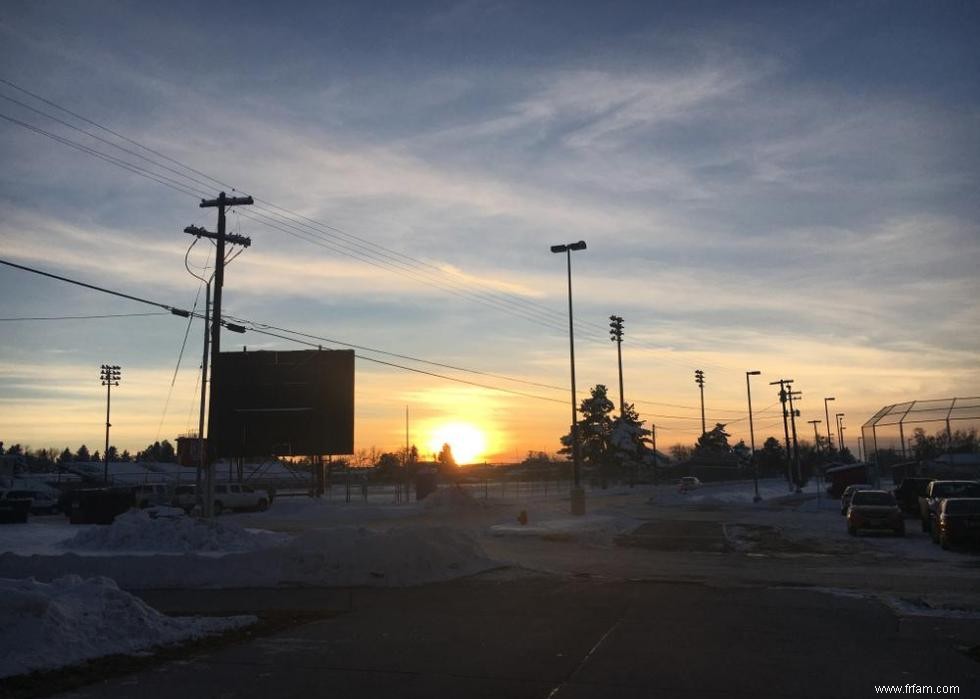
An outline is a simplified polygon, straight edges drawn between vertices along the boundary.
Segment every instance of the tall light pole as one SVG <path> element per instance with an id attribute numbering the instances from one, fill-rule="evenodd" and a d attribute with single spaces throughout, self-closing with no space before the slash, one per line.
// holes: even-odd
<path id="1" fill-rule="evenodd" d="M 829 401 L 834 401 L 836 397 L 824 397 L 825 409 L 825 413 L 827 433 L 828 445 L 828 456 L 833 452 L 833 446 L 831 438 L 828 404 Z"/>
<path id="2" fill-rule="evenodd" d="M 754 489 L 755 493 L 753 498 L 754 502 L 758 502 L 762 499 L 759 493 L 758 478 L 758 470 L 755 455 L 754 430 L 750 383 L 749 376 L 760 375 L 761 371 L 755 370 L 746 372 L 746 380 L 749 416 L 751 455 L 751 459 L 753 467 Z"/>
<path id="3" fill-rule="evenodd" d="M 625 413 L 625 406 L 623 382 L 622 355 L 621 350 L 623 335 L 623 318 L 615 315 L 610 315 L 610 340 L 617 343 L 618 368 L 620 403 L 620 417 Z"/>
<path id="4" fill-rule="evenodd" d="M 706 427 L 704 403 L 704 374 L 703 370 L 697 369 L 695 372 L 695 382 L 699 385 L 700 393 L 701 413 L 702 431 L 702 435 L 706 433 Z"/>
<path id="5" fill-rule="evenodd" d="M 843 434 L 842 419 L 845 415 L 845 413 L 836 413 L 836 418 L 838 437 L 838 445 L 841 455 L 843 455 L 844 445 L 843 438 Z"/>
<path id="6" fill-rule="evenodd" d="M 573 486 L 571 492 L 571 514 L 576 515 L 585 515 L 585 495 L 580 483 L 580 446 L 577 415 L 574 346 L 573 310 L 570 251 L 585 250 L 587 246 L 583 240 L 573 243 L 550 246 L 551 253 L 565 253 L 567 260 L 567 274 L 569 321 L 570 358 L 571 382 L 571 412 L 572 420 L 571 429 L 573 460 Z"/>
<path id="7" fill-rule="evenodd" d="M 119 386 L 119 381 L 121 377 L 121 368 L 117 365 L 112 365 L 102 364 L 100 373 L 101 385 L 106 386 L 107 390 L 107 397 L 106 428 L 104 459 L 104 483 L 108 485 L 109 449 L 110 414 L 111 396 L 111 386 Z"/>

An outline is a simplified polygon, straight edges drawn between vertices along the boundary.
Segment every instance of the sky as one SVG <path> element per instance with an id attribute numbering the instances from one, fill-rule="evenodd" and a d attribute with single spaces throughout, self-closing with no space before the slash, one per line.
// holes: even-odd
<path id="1" fill-rule="evenodd" d="M 608 315 L 624 317 L 624 396 L 657 431 L 658 448 L 693 442 L 702 429 L 694 369 L 704 370 L 706 422 L 725 422 L 734 440 L 749 440 L 745 372 L 752 369 L 756 441 L 783 431 L 773 380 L 794 378 L 805 436 L 832 395 L 830 418 L 843 411 L 847 444 L 855 450 L 861 424 L 883 406 L 910 400 L 980 395 L 980 233 L 977 195 L 980 171 L 980 9 L 971 3 L 514 2 L 471 0 L 459 2 L 188 3 L 4 2 L 0 17 L 0 258 L 182 308 L 201 307 L 200 284 L 185 268 L 189 224 L 215 229 L 215 210 L 197 206 L 226 184 L 263 202 L 228 214 L 229 229 L 253 241 L 228 267 L 224 291 L 226 313 L 304 333 L 479 372 L 474 374 L 362 350 L 356 364 L 355 447 L 394 450 L 404 445 L 407 406 L 411 441 L 427 454 L 451 425 L 472 425 L 487 442 L 475 458 L 510 462 L 532 451 L 555 452 L 570 422 L 567 261 L 548 247 L 584 239 L 589 248 L 572 255 L 578 397 L 601 383 L 618 404 L 617 350 L 608 335 Z M 203 323 L 164 315 L 30 321 L 11 318 L 149 313 L 160 310 L 2 266 L 0 286 L 0 441 L 42 447 L 102 446 L 106 409 L 99 365 L 119 364 L 123 379 L 112 395 L 112 443 L 130 450 L 195 430 Z M 224 349 L 303 349 L 301 345 L 259 333 L 223 334 Z M 29 129 L 23 123 L 153 172 L 162 184 Z M 186 259 L 199 274 L 212 259 L 202 243 Z M 51 102 L 131 140 L 126 141 L 53 107 Z M 429 372 L 419 373 L 371 362 L 370 357 Z"/>

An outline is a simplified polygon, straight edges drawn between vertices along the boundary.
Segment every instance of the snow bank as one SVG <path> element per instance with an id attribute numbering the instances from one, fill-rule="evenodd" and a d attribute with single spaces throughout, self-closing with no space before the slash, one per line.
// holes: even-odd
<path id="1" fill-rule="evenodd" d="M 403 586 L 447 580 L 499 567 L 471 535 L 445 527 L 416 527 L 379 532 L 356 527 L 335 527 L 308 531 L 299 535 L 288 543 L 261 549 L 216 557 L 191 554 L 177 555 L 145 555 L 81 556 L 71 553 L 54 556 L 21 556 L 10 553 L 0 555 L 0 577 L 30 577 L 49 580 L 68 573 L 110 576 L 125 588 L 137 589 L 179 587 L 273 587 L 287 585 L 343 586 Z"/>
<path id="2" fill-rule="evenodd" d="M 423 507 L 428 510 L 456 510 L 479 509 L 483 507 L 482 503 L 458 486 L 452 486 L 436 490 L 425 497 L 423 501 Z"/>
<path id="3" fill-rule="evenodd" d="M 230 552 L 251 551 L 283 543 L 289 536 L 270 532 L 250 531 L 234 525 L 187 517 L 181 509 L 166 507 L 158 507 L 144 510 L 132 510 L 117 517 L 111 525 L 84 530 L 64 542 L 63 546 L 69 550 L 86 551 L 137 551 L 181 553 L 188 552 Z"/>
<path id="4" fill-rule="evenodd" d="M 104 655 L 133 652 L 219 632 L 253 623 L 257 618 L 250 616 L 219 618 L 177 618 L 164 616 L 137 598 L 119 588 L 113 580 L 103 577 L 85 579 L 71 574 L 46 584 L 32 579 L 22 580 L 0 579 L 0 628 L 4 629 L 0 641 L 0 678 L 69 665 Z"/>

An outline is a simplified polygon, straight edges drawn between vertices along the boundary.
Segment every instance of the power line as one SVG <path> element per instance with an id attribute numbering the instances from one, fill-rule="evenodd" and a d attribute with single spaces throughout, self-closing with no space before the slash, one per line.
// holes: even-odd
<path id="1" fill-rule="evenodd" d="M 168 309 L 175 315 L 186 317 L 192 316 L 202 318 L 201 314 L 176 308 L 165 304 L 97 286 L 46 272 L 0 259 L 1 264 L 105 293 L 125 298 L 142 303 Z M 367 361 L 433 377 L 486 389 L 549 402 L 565 403 L 561 400 L 512 390 L 471 381 L 441 374 L 355 354 L 357 358 Z M 269 331 L 256 328 L 252 328 L 253 332 L 279 338 L 297 343 L 319 348 L 319 344 L 273 333 Z"/>
<path id="2" fill-rule="evenodd" d="M 468 299 L 490 304 L 499 310 L 560 329 L 553 310 L 530 299 L 494 289 L 479 281 L 476 286 L 492 289 L 489 293 L 472 291 L 472 285 L 461 286 L 451 279 L 447 281 L 421 269 L 433 270 L 439 275 L 447 275 L 444 270 L 433 264 L 390 249 L 334 226 L 320 222 L 262 199 L 257 199 L 263 206 L 256 207 L 286 221 L 289 227 L 318 238 L 322 244 L 325 235 L 332 239 L 329 245 L 321 245 L 331 251 L 365 261 L 364 256 L 370 256 L 374 265 Z M 233 186 L 149 147 L 1 77 L 0 82 L 139 148 L 220 186 L 239 191 Z M 186 194 L 194 191 L 193 187 L 69 140 L 5 115 L 0 115 L 7 120 L 99 158 Z M 125 147 L 119 145 L 9 96 L 0 95 L 10 101 L 115 148 L 207 188 L 209 183 L 181 172 Z M 640 348 L 660 353 L 664 350 L 639 339 Z M 601 343 L 600 338 L 580 328 L 581 338 Z M 605 329 L 598 324 L 578 319 L 576 325 Z M 269 223 L 271 217 L 259 215 L 266 221 L 258 221 L 285 233 L 282 227 Z M 660 358 L 661 362 L 683 366 L 687 364 Z M 196 191 L 192 196 L 201 196 L 204 192 Z M 311 243 L 318 243 L 308 238 L 299 238 Z M 296 228 L 297 218 L 302 228 Z"/>
<path id="3" fill-rule="evenodd" d="M 157 312 L 147 312 L 145 313 L 131 313 L 109 314 L 85 315 L 59 316 L 16 317 L 0 318 L 0 322 L 19 321 L 41 321 L 64 320 L 97 319 L 119 318 L 126 317 L 136 317 L 159 316 L 168 315 L 167 313 Z"/>
<path id="4" fill-rule="evenodd" d="M 564 331 L 564 321 L 550 308 L 532 299 L 496 289 L 481 281 L 464 284 L 458 282 L 444 269 L 432 263 L 386 247 L 332 225 L 322 222 L 260 198 L 254 198 L 261 212 L 253 220 L 307 242 L 455 295 L 556 330 Z M 232 185 L 156 150 L 4 78 L 0 78 L 1 83 L 143 151 L 181 168 L 184 172 L 70 123 L 58 117 L 6 95 L 0 94 L 4 99 L 193 183 L 184 182 L 110 155 L 6 115 L 0 114 L 1 118 L 133 173 L 195 198 L 206 196 L 210 193 L 197 188 L 218 186 L 240 191 Z M 633 349 L 655 353 L 659 362 L 689 368 L 692 364 L 664 358 L 664 349 L 641 339 L 633 339 Z M 606 328 L 597 323 L 580 318 L 574 321 L 583 339 L 604 344 L 602 336 L 586 328 L 593 328 L 604 333 Z M 726 369 L 735 367 L 701 361 L 703 365 Z M 473 287 L 487 290 L 476 292 Z"/>

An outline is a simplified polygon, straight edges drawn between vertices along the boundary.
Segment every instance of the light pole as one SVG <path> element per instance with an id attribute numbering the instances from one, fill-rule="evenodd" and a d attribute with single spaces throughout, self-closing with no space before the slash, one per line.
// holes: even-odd
<path id="1" fill-rule="evenodd" d="M 751 453 L 751 459 L 753 466 L 754 490 L 754 502 L 758 502 L 762 499 L 759 493 L 758 478 L 758 470 L 755 455 L 754 430 L 752 408 L 750 381 L 749 377 L 755 375 L 760 375 L 761 371 L 755 370 L 746 372 L 746 381 L 749 416 Z"/>
<path id="2" fill-rule="evenodd" d="M 112 365 L 102 364 L 100 373 L 101 385 L 106 386 L 107 390 L 107 399 L 106 430 L 104 460 L 105 464 L 104 469 L 104 483 L 108 486 L 109 448 L 110 414 L 111 396 L 111 386 L 119 386 L 119 381 L 121 377 L 121 368 L 117 365 Z"/>
<path id="3" fill-rule="evenodd" d="M 825 413 L 827 433 L 828 445 L 828 456 L 833 452 L 833 446 L 831 438 L 830 425 L 828 403 L 830 401 L 834 401 L 836 397 L 824 397 L 825 409 Z"/>
<path id="4" fill-rule="evenodd" d="M 587 246 L 583 240 L 579 242 L 550 246 L 551 253 L 565 253 L 567 260 L 567 274 L 569 322 L 571 388 L 571 412 L 572 420 L 571 429 L 573 460 L 573 487 L 571 491 L 571 514 L 576 515 L 585 515 L 585 495 L 580 483 L 580 446 L 577 415 L 574 346 L 573 311 L 570 251 L 585 250 Z"/>
<path id="5" fill-rule="evenodd" d="M 623 335 L 623 318 L 615 315 L 610 315 L 610 340 L 617 343 L 618 366 L 620 403 L 620 417 L 625 413 L 625 406 L 623 382 L 622 355 L 621 350 Z"/>
<path id="6" fill-rule="evenodd" d="M 700 393 L 701 411 L 702 435 L 706 433 L 706 428 L 704 404 L 704 374 L 703 370 L 697 369 L 695 372 L 695 382 L 699 385 Z"/>
<path id="7" fill-rule="evenodd" d="M 844 445 L 843 440 L 843 435 L 842 418 L 846 415 L 843 413 L 836 413 L 836 419 L 838 435 L 838 446 L 840 454 L 843 456 Z"/>

